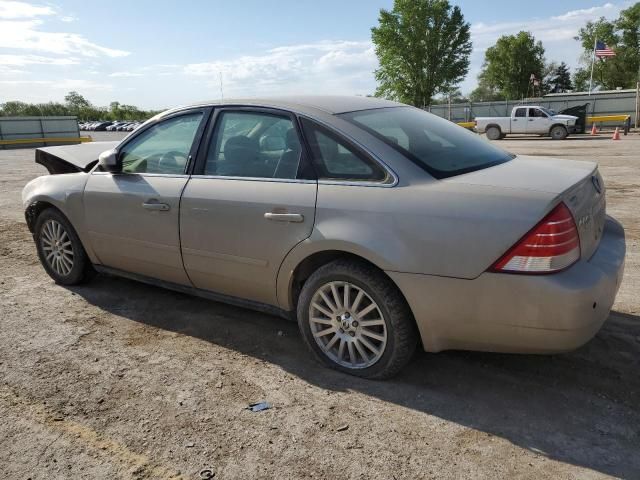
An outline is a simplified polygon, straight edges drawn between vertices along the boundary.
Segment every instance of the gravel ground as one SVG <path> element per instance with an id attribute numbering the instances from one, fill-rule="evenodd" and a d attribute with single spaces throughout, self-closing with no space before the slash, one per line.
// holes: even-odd
<path id="1" fill-rule="evenodd" d="M 66 288 L 54 284 L 41 268 L 23 218 L 19 192 L 27 181 L 46 172 L 33 162 L 33 150 L 0 151 L 0 477 L 12 479 L 127 478 L 200 478 L 200 471 L 209 467 L 217 479 L 296 478 L 519 478 L 528 479 L 640 477 L 640 298 L 640 156 L 640 136 L 635 134 L 614 143 L 607 136 L 575 138 L 560 142 L 537 138 L 507 139 L 499 144 L 516 153 L 597 160 L 608 187 L 608 212 L 624 222 L 629 240 L 625 278 L 612 315 L 596 338 L 572 354 L 552 356 L 506 355 L 463 352 L 419 353 L 402 374 L 387 383 L 360 380 L 319 367 L 305 350 L 295 324 L 273 317 L 120 279 L 100 275 L 88 286 Z M 249 403 L 267 399 L 274 407 L 256 414 L 244 409 Z M 96 140 L 116 137 L 109 134 L 93 134 Z"/>

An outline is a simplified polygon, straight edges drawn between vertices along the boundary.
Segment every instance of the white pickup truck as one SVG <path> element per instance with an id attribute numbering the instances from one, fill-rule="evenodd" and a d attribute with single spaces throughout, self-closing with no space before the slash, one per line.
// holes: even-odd
<path id="1" fill-rule="evenodd" d="M 547 135 L 556 140 L 564 139 L 571 133 L 575 131 L 577 117 L 569 115 L 557 114 L 551 110 L 538 106 L 521 105 L 513 108 L 511 117 L 475 117 L 475 128 L 477 132 L 486 134 L 490 140 L 498 140 L 503 138 L 508 134 L 526 134 Z"/>

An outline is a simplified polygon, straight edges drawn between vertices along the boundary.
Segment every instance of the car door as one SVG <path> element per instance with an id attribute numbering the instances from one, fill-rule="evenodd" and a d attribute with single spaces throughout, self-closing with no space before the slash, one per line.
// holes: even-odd
<path id="1" fill-rule="evenodd" d="M 527 109 L 523 107 L 521 108 L 517 108 L 514 113 L 513 117 L 511 119 L 511 133 L 526 133 L 527 113 Z"/>
<path id="2" fill-rule="evenodd" d="M 184 266 L 194 286 L 226 295 L 276 305 L 276 281 L 278 269 L 287 253 L 297 244 L 310 236 L 314 223 L 317 183 L 301 142 L 296 119 L 292 114 L 278 110 L 251 108 L 221 108 L 216 111 L 207 140 L 207 150 L 200 153 L 194 174 L 186 186 L 181 202 L 180 233 Z"/>
<path id="3" fill-rule="evenodd" d="M 191 158 L 195 156 L 209 109 L 197 109 L 177 113 L 149 126 L 118 148 L 118 160 L 122 165 L 122 173 L 113 174 L 95 169 L 90 175 L 84 191 L 85 219 L 92 247 L 101 264 L 105 266 L 170 282 L 188 285 L 189 281 L 182 264 L 179 236 L 179 210 L 180 198 L 188 179 L 187 169 Z"/>
<path id="4" fill-rule="evenodd" d="M 536 134 L 541 134 L 546 133 L 550 130 L 551 122 L 547 114 L 538 108 L 529 108 L 528 110 L 527 133 Z"/>

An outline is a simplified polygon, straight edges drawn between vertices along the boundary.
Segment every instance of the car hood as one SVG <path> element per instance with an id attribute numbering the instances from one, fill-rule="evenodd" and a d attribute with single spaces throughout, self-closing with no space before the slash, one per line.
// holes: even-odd
<path id="1" fill-rule="evenodd" d="M 73 173 L 83 171 L 89 171 L 96 163 L 100 154 L 105 151 L 115 148 L 120 142 L 116 141 L 114 142 L 92 142 L 83 144 L 40 148 L 37 148 L 35 154 L 35 162 L 45 166 L 50 174 Z"/>
<path id="2" fill-rule="evenodd" d="M 470 185 L 519 190 L 530 190 L 558 195 L 564 192 L 588 176 L 593 174 L 597 167 L 596 163 L 580 161 L 559 159 L 544 157 L 517 156 L 515 158 L 503 164 L 469 173 L 448 178 L 442 181 L 453 184 L 466 184 Z"/>
<path id="3" fill-rule="evenodd" d="M 579 118 L 578 117 L 570 115 L 562 114 L 555 114 L 557 115 L 553 115 L 552 119 L 555 120 L 576 120 Z"/>

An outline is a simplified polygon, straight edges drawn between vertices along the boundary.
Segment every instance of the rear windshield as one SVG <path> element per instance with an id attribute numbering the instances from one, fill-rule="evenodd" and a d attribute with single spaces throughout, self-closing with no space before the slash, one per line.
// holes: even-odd
<path id="1" fill-rule="evenodd" d="M 513 155 L 495 147 L 477 135 L 444 119 L 413 107 L 392 107 L 344 113 L 339 116 L 371 133 L 401 153 L 435 177 L 440 179 L 490 167 L 511 160 Z"/>

